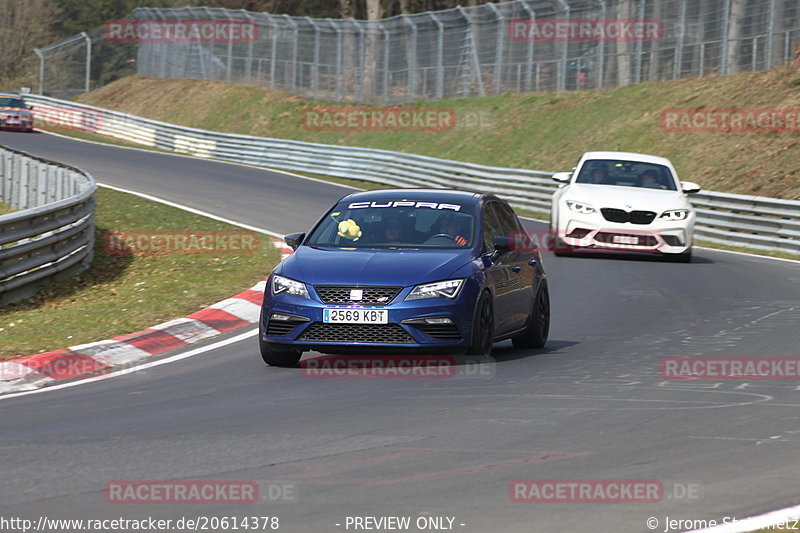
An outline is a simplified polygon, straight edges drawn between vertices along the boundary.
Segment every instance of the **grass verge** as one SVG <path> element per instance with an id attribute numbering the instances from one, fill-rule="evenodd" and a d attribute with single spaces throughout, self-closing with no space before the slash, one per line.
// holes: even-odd
<path id="1" fill-rule="evenodd" d="M 100 187 L 97 198 L 95 255 L 91 268 L 78 276 L 45 285 L 33 298 L 0 308 L 0 361 L 130 333 L 174 318 L 184 316 L 247 288 L 265 278 L 279 259 L 279 253 L 267 236 L 245 231 L 237 227 L 132 195 Z M 139 241 L 128 241 L 133 248 L 116 250 L 111 245 L 112 233 L 121 231 L 148 236 Z M 232 232 L 254 244 L 243 252 L 239 242 L 232 246 L 231 234 L 220 232 Z M 153 251 L 154 246 L 166 247 L 172 239 L 171 251 Z M 204 241 L 190 240 L 189 232 L 208 239 Z M 160 240 L 150 240 L 154 234 Z M 183 236 L 187 241 L 177 241 Z"/>
<path id="2" fill-rule="evenodd" d="M 16 211 L 6 204 L 2 202 L 0 202 L 0 215 L 6 214 Z"/>

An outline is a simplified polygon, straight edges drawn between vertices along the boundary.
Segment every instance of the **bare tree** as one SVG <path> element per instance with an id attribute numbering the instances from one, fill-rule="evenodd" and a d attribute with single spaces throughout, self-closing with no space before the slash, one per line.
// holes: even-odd
<path id="1" fill-rule="evenodd" d="M 59 11 L 56 5 L 50 0 L 3 0 L 0 4 L 0 40 L 3 44 L 0 56 L 0 79 L 4 84 L 31 83 L 35 72 L 36 60 L 32 51 L 34 47 L 40 47 L 51 43 L 54 38 L 51 26 L 58 19 Z M 18 87 L 8 87 L 14 89 Z"/>

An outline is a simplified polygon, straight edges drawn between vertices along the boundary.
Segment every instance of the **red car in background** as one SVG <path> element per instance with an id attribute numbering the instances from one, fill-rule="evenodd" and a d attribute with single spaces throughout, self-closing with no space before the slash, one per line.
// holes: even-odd
<path id="1" fill-rule="evenodd" d="M 20 96 L 12 94 L 0 93 L 0 130 L 33 131 L 34 125 L 34 120 L 33 115 L 30 109 L 26 104 L 24 99 Z"/>

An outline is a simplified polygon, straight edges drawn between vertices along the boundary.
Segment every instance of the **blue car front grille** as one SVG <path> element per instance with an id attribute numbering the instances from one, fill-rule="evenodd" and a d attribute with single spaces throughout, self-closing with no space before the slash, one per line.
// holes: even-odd
<path id="1" fill-rule="evenodd" d="M 403 328 L 396 324 L 329 324 L 316 322 L 307 327 L 298 340 L 304 342 L 328 342 L 351 343 L 387 344 L 404 344 L 415 343 L 415 341 Z"/>
<path id="2" fill-rule="evenodd" d="M 322 302 L 326 304 L 388 305 L 397 296 L 403 287 L 381 286 L 360 286 L 316 285 L 314 287 Z M 353 291 L 361 291 L 360 299 L 352 299 Z"/>

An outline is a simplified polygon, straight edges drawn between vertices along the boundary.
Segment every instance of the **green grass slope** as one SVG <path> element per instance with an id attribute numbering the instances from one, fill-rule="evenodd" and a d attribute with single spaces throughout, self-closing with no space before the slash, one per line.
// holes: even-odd
<path id="1" fill-rule="evenodd" d="M 662 128 L 662 111 L 672 109 L 759 108 L 800 110 L 800 64 L 754 74 L 642 84 L 609 91 L 598 91 L 517 95 L 508 94 L 478 99 L 449 100 L 415 107 L 453 110 L 457 126 L 443 131 L 319 131 L 304 127 L 304 114 L 316 108 L 354 107 L 309 100 L 257 87 L 191 80 L 171 80 L 128 77 L 81 96 L 78 101 L 173 123 L 212 130 L 333 144 L 387 149 L 491 165 L 554 171 L 570 169 L 582 152 L 590 150 L 621 150 L 651 153 L 671 158 L 683 180 L 700 182 L 704 189 L 796 199 L 800 199 L 800 132 L 671 132 Z"/>

